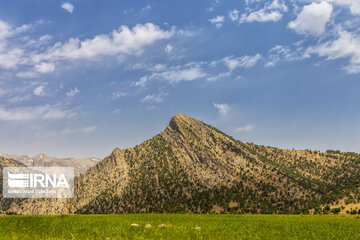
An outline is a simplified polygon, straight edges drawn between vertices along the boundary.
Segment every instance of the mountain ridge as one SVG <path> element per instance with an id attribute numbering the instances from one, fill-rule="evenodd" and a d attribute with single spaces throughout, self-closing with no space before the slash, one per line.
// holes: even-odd
<path id="1" fill-rule="evenodd" d="M 85 158 L 59 158 L 53 157 L 43 153 L 40 153 L 33 156 L 27 155 L 29 154 L 20 155 L 0 153 L 0 157 L 1 156 L 8 159 L 12 159 L 22 163 L 26 166 L 31 167 L 73 167 L 76 176 L 81 174 L 101 160 L 97 158 L 93 157 Z"/>
<path id="2" fill-rule="evenodd" d="M 124 149 L 115 148 L 110 155 L 82 174 L 75 179 L 75 191 L 73 199 L 28 199 L 18 204 L 13 204 L 9 210 L 19 214 L 103 213 L 162 212 L 189 212 L 276 213 L 299 213 L 318 212 L 320 208 L 327 204 L 334 204 L 338 201 L 345 199 L 358 202 L 360 181 L 360 158 L 358 154 L 324 153 L 308 150 L 288 150 L 246 143 L 236 140 L 213 127 L 183 114 L 179 114 L 172 117 L 164 130 L 157 135 L 132 148 Z"/>

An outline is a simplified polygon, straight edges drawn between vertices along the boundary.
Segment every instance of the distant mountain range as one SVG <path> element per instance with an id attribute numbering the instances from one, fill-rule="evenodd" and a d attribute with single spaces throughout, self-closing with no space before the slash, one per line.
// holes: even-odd
<path id="1" fill-rule="evenodd" d="M 79 175 L 87 170 L 91 167 L 98 163 L 101 159 L 96 158 L 92 157 L 88 158 L 58 158 L 52 157 L 42 153 L 34 156 L 26 155 L 12 155 L 8 154 L 0 153 L 0 157 L 1 156 L 8 159 L 12 159 L 22 163 L 26 166 L 31 167 L 73 167 L 76 176 Z"/>
<path id="2" fill-rule="evenodd" d="M 105 213 L 166 212 L 221 213 L 310 213 L 322 211 L 325 205 L 338 206 L 348 204 L 358 204 L 360 193 L 360 155 L 355 153 L 342 153 L 338 151 L 321 152 L 309 150 L 288 150 L 241 142 L 200 121 L 180 113 L 171 118 L 169 125 L 158 135 L 132 148 L 121 150 L 117 148 L 107 157 L 76 178 L 74 199 L 26 199 L 22 201 L 7 202 L 1 206 L 3 211 L 19 214 Z M 3 158 L 0 166 L 4 166 L 21 163 Z"/>

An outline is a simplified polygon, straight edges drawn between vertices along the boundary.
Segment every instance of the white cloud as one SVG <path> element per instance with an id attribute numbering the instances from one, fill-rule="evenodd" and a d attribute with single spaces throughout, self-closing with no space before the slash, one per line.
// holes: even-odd
<path id="1" fill-rule="evenodd" d="M 336 4 L 336 5 L 348 7 L 353 15 L 360 15 L 360 1 L 358 0 L 326 0 L 327 2 Z"/>
<path id="2" fill-rule="evenodd" d="M 31 62 L 30 56 L 35 52 L 29 52 L 27 49 L 29 43 L 35 41 L 29 39 L 25 37 L 21 37 L 17 36 L 19 33 L 17 29 L 12 27 L 5 22 L 0 20 L 0 68 L 8 70 L 16 70 L 20 65 L 33 67 L 35 65 L 29 62 Z M 23 43 L 19 44 L 18 41 L 27 41 L 27 43 Z M 36 75 L 34 71 L 31 75 Z M 29 73 L 26 74 L 30 75 Z"/>
<path id="3" fill-rule="evenodd" d="M 286 5 L 284 1 L 280 0 L 274 0 L 271 4 L 266 6 L 267 9 L 272 10 L 278 10 L 283 12 L 287 12 L 288 11 L 288 7 Z"/>
<path id="4" fill-rule="evenodd" d="M 168 67 L 164 64 L 157 64 L 154 66 L 149 67 L 150 70 L 153 71 L 163 71 Z"/>
<path id="5" fill-rule="evenodd" d="M 33 25 L 31 24 L 23 24 L 25 25 L 21 25 L 21 26 L 16 28 L 13 33 L 16 34 L 22 33 L 28 31 L 33 28 Z"/>
<path id="6" fill-rule="evenodd" d="M 146 6 L 141 9 L 141 13 L 144 13 L 151 10 L 152 7 L 150 6 L 152 5 L 148 5 Z"/>
<path id="7" fill-rule="evenodd" d="M 221 4 L 221 0 L 215 0 L 213 1 L 212 2 L 211 7 L 208 8 L 207 11 L 212 12 L 214 11 L 216 7 L 217 7 Z"/>
<path id="8" fill-rule="evenodd" d="M 158 64 L 152 67 L 146 66 L 141 66 L 151 73 L 142 77 L 132 85 L 140 87 L 145 87 L 148 82 L 154 80 L 161 81 L 165 81 L 171 84 L 178 83 L 182 81 L 192 81 L 200 79 L 206 78 L 207 81 L 214 81 L 231 76 L 233 70 L 237 68 L 250 68 L 255 66 L 259 60 L 263 58 L 261 54 L 257 54 L 252 56 L 245 55 L 240 57 L 228 56 L 216 61 L 208 62 L 192 62 L 182 65 L 171 66 L 167 66 L 163 64 Z M 212 73 L 214 68 L 219 66 L 220 63 L 222 67 L 227 67 L 228 71 L 219 72 Z"/>
<path id="9" fill-rule="evenodd" d="M 23 72 L 19 72 L 15 75 L 18 77 L 25 78 L 34 78 L 38 76 L 40 72 L 42 74 L 49 73 L 53 72 L 55 69 L 55 65 L 51 63 L 41 62 L 43 63 L 37 64 L 34 67 L 34 68 L 28 71 Z"/>
<path id="10" fill-rule="evenodd" d="M 43 21 L 38 21 L 34 24 L 25 24 L 17 28 L 12 26 L 8 23 L 4 21 L 0 20 L 0 68 L 9 70 L 13 70 L 17 68 L 21 64 L 26 64 L 28 60 L 25 49 L 27 45 L 27 43 L 24 44 L 23 42 L 28 41 L 27 37 L 19 36 L 18 35 L 25 32 L 30 29 L 34 26 L 41 23 Z M 18 39 L 22 40 L 22 43 L 23 44 L 16 44 Z"/>
<path id="11" fill-rule="evenodd" d="M 114 99 L 120 98 L 126 96 L 128 96 L 128 93 L 119 91 L 117 92 L 113 92 L 113 94 L 112 94 Z"/>
<path id="12" fill-rule="evenodd" d="M 16 104 L 22 102 L 27 101 L 31 99 L 31 95 L 25 95 L 23 96 L 16 96 L 11 98 L 6 101 L 11 104 Z"/>
<path id="13" fill-rule="evenodd" d="M 239 21 L 241 23 L 250 22 L 275 22 L 280 21 L 283 15 L 282 12 L 287 12 L 288 8 L 284 2 L 284 1 L 279 0 L 275 0 L 271 2 L 266 2 L 263 8 L 255 11 L 251 11 L 247 13 L 242 14 Z M 249 4 L 249 2 L 246 3 Z"/>
<path id="14" fill-rule="evenodd" d="M 31 39 L 27 36 L 25 36 L 22 38 L 27 40 L 26 45 L 28 48 L 39 49 L 42 47 L 45 48 L 45 45 L 49 45 L 50 41 L 53 37 L 50 35 L 47 34 L 42 36 L 37 39 Z"/>
<path id="15" fill-rule="evenodd" d="M 245 0 L 246 5 L 249 5 L 253 3 L 261 2 L 263 0 Z"/>
<path id="16" fill-rule="evenodd" d="M 279 21 L 282 17 L 283 16 L 280 12 L 276 11 L 267 12 L 265 9 L 260 9 L 260 10 L 253 12 L 247 15 L 248 14 L 242 14 L 240 19 L 240 23 L 250 22 L 271 22 L 269 21 L 275 22 Z"/>
<path id="17" fill-rule="evenodd" d="M 172 45 L 168 44 L 167 44 L 164 50 L 165 50 L 166 53 L 170 53 L 173 49 Z"/>
<path id="18" fill-rule="evenodd" d="M 229 68 L 230 72 L 239 67 L 248 68 L 254 67 L 259 60 L 262 59 L 262 55 L 260 54 L 255 54 L 257 55 L 250 56 L 246 55 L 241 57 L 228 56 L 222 59 L 223 63 Z"/>
<path id="19" fill-rule="evenodd" d="M 229 12 L 229 16 L 232 21 L 237 21 L 239 18 L 239 11 L 237 9 L 233 9 L 235 10 Z"/>
<path id="20" fill-rule="evenodd" d="M 298 47 L 294 50 L 290 49 L 290 47 L 286 46 L 278 45 L 268 51 L 268 55 L 267 60 L 265 67 L 271 67 L 275 65 L 280 61 L 294 61 L 301 60 L 308 57 L 307 54 L 304 54 L 304 50 L 302 47 Z"/>
<path id="21" fill-rule="evenodd" d="M 35 24 L 23 25 L 17 28 L 13 27 L 5 21 L 0 20 L 0 69 L 11 71 L 18 77 L 27 78 L 33 78 L 41 74 L 53 72 L 60 61 L 91 59 L 107 56 L 114 56 L 120 58 L 124 58 L 129 55 L 138 55 L 142 54 L 146 47 L 160 40 L 172 37 L 178 31 L 173 28 L 170 30 L 163 30 L 158 26 L 151 23 L 139 24 L 132 28 L 126 26 L 122 26 L 108 34 L 95 35 L 95 37 L 83 40 L 76 38 L 71 38 L 67 41 L 63 42 L 58 42 L 50 47 L 48 42 L 51 36 L 45 35 L 35 40 L 31 39 L 26 36 L 17 36 Z"/>
<path id="22" fill-rule="evenodd" d="M 4 47 L 3 51 L 0 51 L 0 68 L 7 69 L 15 69 L 18 65 L 22 63 L 24 58 L 24 52 L 23 50 L 19 48 L 7 49 Z M 5 41 L 6 42 L 5 40 L 3 43 L 3 45 Z M 1 42 L 0 44 L 1 46 Z"/>
<path id="23" fill-rule="evenodd" d="M 216 81 L 221 79 L 226 78 L 230 76 L 231 76 L 231 71 L 227 71 L 229 72 L 223 72 L 213 76 L 209 76 L 207 79 L 207 81 Z"/>
<path id="24" fill-rule="evenodd" d="M 183 66 L 181 65 L 174 66 L 163 69 L 163 67 L 161 70 L 157 71 L 154 69 L 152 69 L 153 72 L 149 75 L 142 77 L 139 81 L 135 83 L 135 86 L 139 86 L 144 87 L 146 83 L 150 80 L 156 80 L 165 81 L 171 83 L 177 83 L 183 81 L 191 81 L 202 78 L 207 76 L 207 75 L 202 69 L 199 63 L 190 63 Z"/>
<path id="25" fill-rule="evenodd" d="M 33 23 L 28 24 L 24 24 L 18 27 L 11 27 L 11 32 L 13 36 L 21 34 L 33 29 L 38 26 L 46 22 L 44 21 L 46 20 L 38 20 Z"/>
<path id="26" fill-rule="evenodd" d="M 117 114 L 123 112 L 119 109 L 115 109 L 114 112 L 113 110 L 111 114 Z"/>
<path id="27" fill-rule="evenodd" d="M 40 73 L 49 73 L 54 71 L 55 69 L 55 65 L 51 63 L 47 63 L 43 62 L 42 63 L 35 65 L 35 70 Z"/>
<path id="28" fill-rule="evenodd" d="M 18 77 L 23 78 L 34 78 L 38 76 L 38 73 L 34 71 L 26 71 L 24 72 L 19 72 L 15 75 Z"/>
<path id="29" fill-rule="evenodd" d="M 39 59 L 49 59 L 53 60 L 72 59 L 89 59 L 101 56 L 110 56 L 126 54 L 133 54 L 137 55 L 141 54 L 146 46 L 150 45 L 159 40 L 169 38 L 173 35 L 173 31 L 167 31 L 163 30 L 158 26 L 151 23 L 147 23 L 143 25 L 139 24 L 132 29 L 126 26 L 121 26 L 118 30 L 114 30 L 110 35 L 98 35 L 91 39 L 87 39 L 82 41 L 76 38 L 72 38 L 64 43 L 58 43 L 53 47 L 49 49 L 47 53 L 36 57 Z"/>
<path id="30" fill-rule="evenodd" d="M 149 95 L 145 96 L 142 100 L 142 102 L 159 103 L 161 103 L 168 94 L 160 93 L 161 94 L 157 94 Z"/>
<path id="31" fill-rule="evenodd" d="M 10 36 L 11 34 L 11 27 L 8 23 L 1 20 L 0 21 L 0 39 L 3 40 Z"/>
<path id="32" fill-rule="evenodd" d="M 76 114 L 68 110 L 64 110 L 60 107 L 47 104 L 45 105 L 26 107 L 6 108 L 0 105 L 0 120 L 10 121 L 27 120 L 46 119 L 44 120 L 51 119 L 60 119 L 72 117 L 76 115 Z"/>
<path id="33" fill-rule="evenodd" d="M 51 36 L 47 34 L 42 36 L 38 39 L 40 42 L 47 42 L 52 39 L 52 36 Z"/>
<path id="34" fill-rule="evenodd" d="M 256 128 L 252 125 L 245 125 L 247 126 L 238 127 L 234 130 L 237 132 L 249 132 L 255 129 Z"/>
<path id="35" fill-rule="evenodd" d="M 66 93 L 67 96 L 69 97 L 73 97 L 78 94 L 80 93 L 80 89 L 79 91 L 77 87 L 73 88 L 75 89 L 71 89 L 67 92 Z"/>
<path id="36" fill-rule="evenodd" d="M 156 73 L 151 77 L 156 78 L 161 78 L 167 81 L 172 83 L 176 83 L 182 81 L 192 81 L 203 77 L 206 76 L 206 75 L 199 66 L 195 66 L 185 67 L 178 66 L 176 67 L 169 69 L 171 70 L 164 71 L 160 73 Z"/>
<path id="37" fill-rule="evenodd" d="M 21 64 L 24 54 L 24 50 L 23 50 L 19 47 L 10 47 L 9 44 L 9 38 L 15 35 L 16 33 L 16 29 L 14 29 L 11 25 L 4 21 L 0 20 L 0 68 L 7 69 L 15 69 L 20 62 Z"/>
<path id="38" fill-rule="evenodd" d="M 221 27 L 223 22 L 224 22 L 224 16 L 217 16 L 211 19 L 209 19 L 209 22 L 216 25 L 216 27 L 220 28 Z"/>
<path id="39" fill-rule="evenodd" d="M 301 12 L 297 16 L 296 20 L 289 22 L 288 27 L 293 30 L 299 34 L 303 34 L 307 35 L 308 34 L 316 36 L 322 35 L 325 31 L 327 23 L 330 19 L 333 8 L 329 3 L 325 2 L 317 3 L 314 2 L 309 5 L 304 6 Z"/>
<path id="40" fill-rule="evenodd" d="M 230 110 L 230 106 L 229 108 L 228 104 L 219 104 L 213 103 L 213 106 L 217 109 L 219 114 L 223 116 L 224 116 L 228 114 Z"/>
<path id="41" fill-rule="evenodd" d="M 67 2 L 66 2 L 64 3 L 63 3 L 61 7 L 70 13 L 72 13 L 74 9 L 74 7 L 71 3 Z"/>
<path id="42" fill-rule="evenodd" d="M 39 96 L 43 96 L 45 94 L 44 89 L 45 88 L 43 85 L 41 86 L 36 87 L 33 91 L 34 95 Z"/>
<path id="43" fill-rule="evenodd" d="M 148 80 L 148 77 L 146 76 L 142 76 L 144 77 L 141 77 L 139 81 L 135 82 L 134 86 L 139 87 L 145 87 L 146 84 Z"/>
<path id="44" fill-rule="evenodd" d="M 349 65 L 343 68 L 349 73 L 360 73 L 360 36 L 354 33 L 348 32 L 342 29 L 338 29 L 337 37 L 334 40 L 330 40 L 326 42 L 313 47 L 309 47 L 306 51 L 307 54 L 316 54 L 321 57 L 326 57 L 327 60 L 332 60 L 344 58 L 350 58 Z"/>
<path id="45" fill-rule="evenodd" d="M 89 133 L 93 132 L 98 128 L 95 126 L 86 126 L 88 127 L 76 128 L 65 128 L 62 132 L 63 135 L 74 134 L 85 133 Z"/>

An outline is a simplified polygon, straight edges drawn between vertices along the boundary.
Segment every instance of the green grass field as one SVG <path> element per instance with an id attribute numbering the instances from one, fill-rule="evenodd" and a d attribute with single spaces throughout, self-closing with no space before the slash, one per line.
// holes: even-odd
<path id="1" fill-rule="evenodd" d="M 0 239 L 7 239 L 172 239 L 289 239 L 360 239 L 360 219 L 353 216 L 333 216 L 281 215 L 211 215 L 189 214 L 125 214 L 123 215 L 72 215 L 50 216 L 0 216 Z M 145 228 L 145 224 L 151 224 L 151 228 Z M 164 229 L 158 226 L 164 224 Z M 138 224 L 138 226 L 131 226 L 131 224 Z"/>

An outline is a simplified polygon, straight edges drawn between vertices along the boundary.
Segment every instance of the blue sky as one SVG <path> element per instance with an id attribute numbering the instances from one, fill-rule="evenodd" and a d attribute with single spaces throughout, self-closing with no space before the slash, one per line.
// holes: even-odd
<path id="1" fill-rule="evenodd" d="M 62 1 L 33 0 L 29 1 L 0 1 L 0 152 L 15 154 L 34 154 L 42 152 L 59 157 L 105 157 L 115 147 L 126 148 L 138 144 L 163 130 L 172 115 L 184 113 L 208 123 L 240 140 L 285 148 L 326 150 L 331 149 L 360 152 L 360 114 L 359 110 L 360 68 L 360 0 L 334 0 L 312 1 L 307 0 L 185 1 Z"/>

